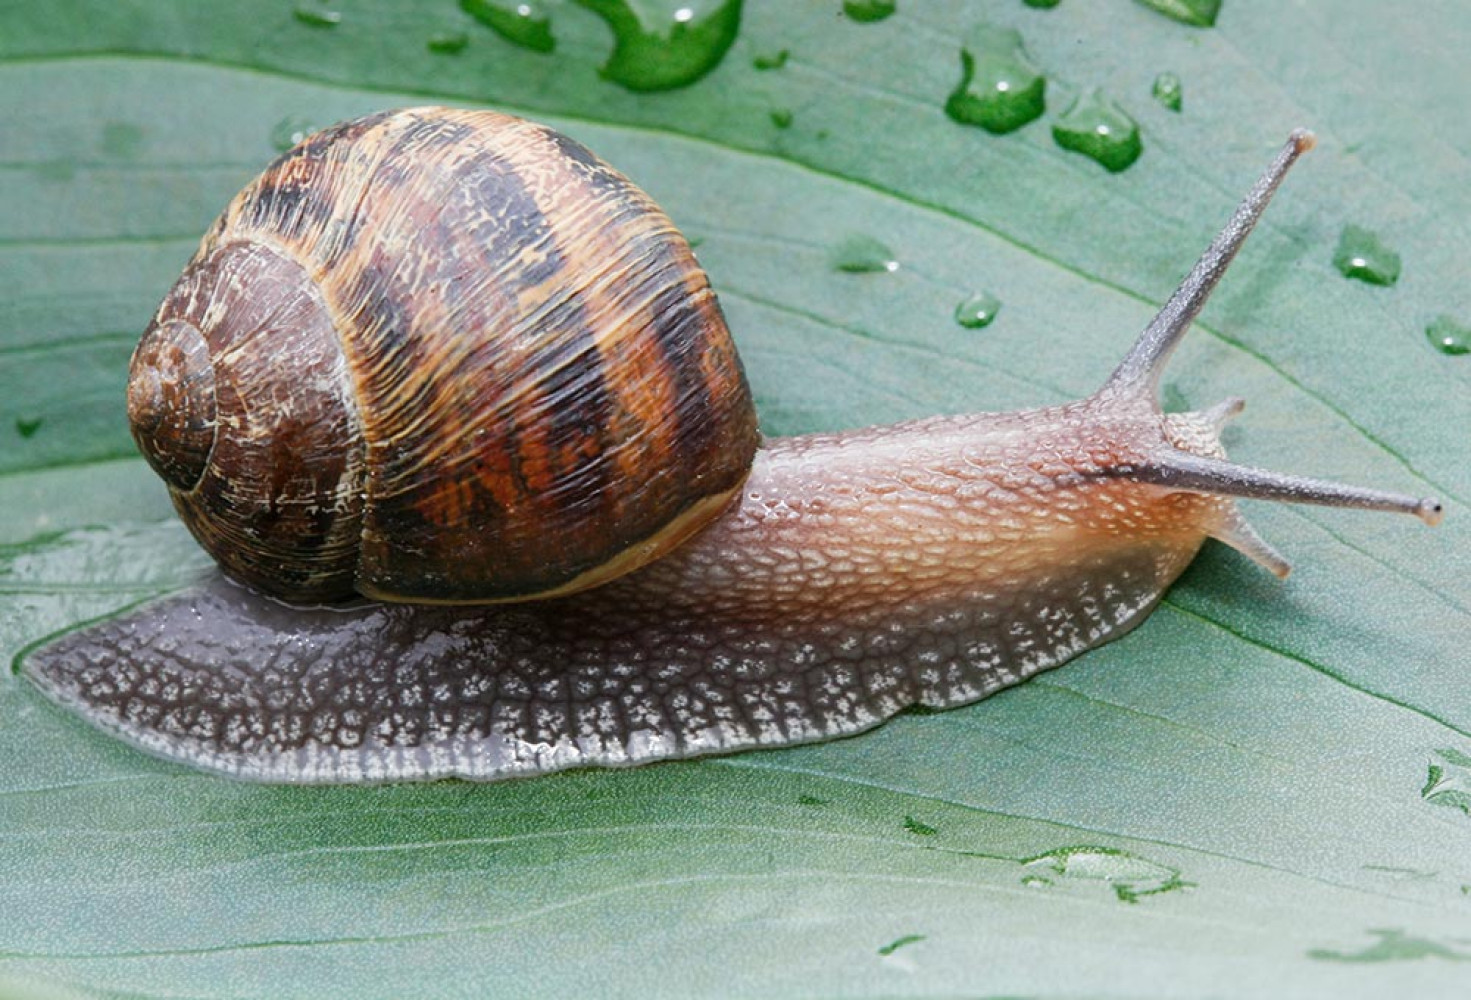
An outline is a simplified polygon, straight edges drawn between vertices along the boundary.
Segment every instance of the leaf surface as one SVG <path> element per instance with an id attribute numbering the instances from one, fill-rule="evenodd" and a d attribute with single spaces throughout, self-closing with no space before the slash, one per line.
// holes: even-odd
<path id="1" fill-rule="evenodd" d="M 735 41 L 713 72 L 684 89 L 636 95 L 599 75 L 614 46 L 608 23 L 583 6 L 551 4 L 554 52 L 518 48 L 446 0 L 306 2 L 311 18 L 283 2 L 0 3 L 0 651 L 8 661 L 41 638 L 185 584 L 206 566 L 129 441 L 122 412 L 126 362 L 136 336 L 216 212 L 292 133 L 383 107 L 436 101 L 492 106 L 545 119 L 589 145 L 645 186 L 693 239 L 731 318 L 769 434 L 831 429 L 964 409 L 1008 409 L 1072 399 L 1094 389 L 1203 248 L 1292 126 L 1313 127 L 1321 146 L 1298 167 L 1169 370 L 1165 392 L 1172 409 L 1243 394 L 1251 405 L 1226 442 L 1247 463 L 1444 497 L 1449 514 L 1437 532 L 1406 518 L 1252 505 L 1253 522 L 1298 565 L 1285 586 L 1212 545 L 1139 631 L 1031 682 L 961 711 L 901 717 L 871 733 L 827 745 L 500 784 L 306 789 L 239 785 L 145 758 L 54 709 L 13 674 L 0 684 L 0 994 L 132 996 L 835 995 L 1220 996 L 1460 995 L 1471 951 L 1471 704 L 1465 636 L 1471 631 L 1471 360 L 1433 351 L 1423 327 L 1440 313 L 1471 319 L 1463 268 L 1471 249 L 1471 134 L 1463 126 L 1471 16 L 1454 0 L 1414 5 L 1224 2 L 1214 29 L 1192 28 L 1127 0 L 1060 4 L 908 2 L 873 24 L 843 18 L 840 3 L 747 2 Z M 1044 118 L 1003 137 L 950 121 L 942 107 L 961 77 L 960 43 L 982 20 L 1017 30 L 1049 81 Z M 1145 153 L 1118 175 L 1054 143 L 1050 126 L 1079 93 L 1097 86 L 1139 121 Z M 1403 277 L 1389 289 L 1343 279 L 1331 257 L 1345 225 L 1367 227 L 1403 257 Z M 901 265 L 892 274 L 836 270 L 833 250 L 856 236 L 878 239 Z M 954 307 L 977 290 L 1004 303 L 985 330 L 959 328 Z M 1150 98 L 1153 78 L 1168 69 L 1184 81 L 1180 114 Z M 463 33 L 463 49 L 427 44 Z"/>

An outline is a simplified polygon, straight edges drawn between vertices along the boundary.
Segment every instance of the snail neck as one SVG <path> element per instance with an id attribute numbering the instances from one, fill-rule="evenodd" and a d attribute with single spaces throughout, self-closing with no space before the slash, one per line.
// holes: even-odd
<path id="1" fill-rule="evenodd" d="M 1094 403 L 1086 402 L 1016 413 L 937 418 L 880 428 L 770 440 L 758 453 L 738 502 L 710 528 L 664 559 L 605 588 L 607 598 L 685 608 L 691 615 L 785 620 L 817 617 L 850 622 L 904 608 L 926 615 L 956 606 L 983 607 L 1078 566 L 1091 566 L 1102 580 L 1117 555 L 1150 565 L 1151 582 L 1161 588 L 1183 568 L 1208 533 L 1225 502 L 1209 496 L 1176 494 L 1114 476 L 1112 470 L 1141 461 L 1143 438 L 1160 436 L 1160 426 L 1127 413 L 1102 421 Z"/>

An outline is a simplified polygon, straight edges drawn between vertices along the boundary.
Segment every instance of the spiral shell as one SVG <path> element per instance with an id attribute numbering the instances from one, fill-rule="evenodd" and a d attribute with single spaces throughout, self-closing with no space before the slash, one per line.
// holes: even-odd
<path id="1" fill-rule="evenodd" d="M 133 435 L 198 540 L 235 576 L 278 596 L 307 601 L 359 593 L 393 600 L 480 602 L 570 593 L 628 572 L 677 545 L 723 509 L 741 486 L 758 442 L 755 414 L 741 365 L 715 297 L 683 237 L 647 195 L 580 145 L 549 128 L 494 112 L 419 108 L 368 116 L 318 132 L 276 161 L 231 202 L 161 306 L 133 357 L 128 398 Z"/>

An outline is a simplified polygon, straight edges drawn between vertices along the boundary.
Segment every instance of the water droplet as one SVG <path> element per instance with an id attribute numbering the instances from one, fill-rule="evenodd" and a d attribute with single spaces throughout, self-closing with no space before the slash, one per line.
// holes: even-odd
<path id="1" fill-rule="evenodd" d="M 1421 793 L 1423 801 L 1459 810 L 1471 816 L 1471 756 L 1450 747 L 1434 751 L 1441 761 L 1429 763 L 1427 779 Z"/>
<path id="2" fill-rule="evenodd" d="M 896 12 L 897 0 L 844 0 L 843 11 L 851 20 L 862 23 L 870 23 L 884 20 Z"/>
<path id="3" fill-rule="evenodd" d="M 1471 952 L 1429 938 L 1413 936 L 1401 929 L 1375 928 L 1366 932 L 1380 939 L 1357 951 L 1342 951 L 1326 949 L 1310 949 L 1307 953 L 1308 957 L 1319 960 L 1358 963 L 1416 960 L 1431 957 L 1454 961 L 1471 960 Z"/>
<path id="4" fill-rule="evenodd" d="M 830 255 L 831 264 L 837 271 L 849 273 L 895 272 L 900 266 L 892 251 L 884 244 L 872 236 L 855 234 L 846 238 L 834 247 Z"/>
<path id="5" fill-rule="evenodd" d="M 774 54 L 755 56 L 752 61 L 753 67 L 759 71 L 769 71 L 783 68 L 790 56 L 790 50 L 782 49 Z"/>
<path id="6" fill-rule="evenodd" d="M 1061 0 L 1023 0 L 1025 5 L 1033 8 L 1046 9 L 1056 8 Z"/>
<path id="7" fill-rule="evenodd" d="M 136 124 L 124 122 L 109 122 L 104 126 L 102 134 L 102 144 L 104 152 L 110 157 L 120 159 L 131 159 L 136 156 L 144 142 L 145 134 L 143 129 Z"/>
<path id="8" fill-rule="evenodd" d="M 956 321 L 960 326 L 970 329 L 984 328 L 994 320 L 1002 304 L 998 298 L 986 292 L 976 292 L 959 303 L 955 310 L 954 316 Z"/>
<path id="9" fill-rule="evenodd" d="M 909 832 L 921 836 L 934 836 L 939 833 L 938 828 L 924 823 L 911 816 L 905 816 L 903 826 Z"/>
<path id="10" fill-rule="evenodd" d="M 1047 887 L 1053 885 L 1052 880 L 1040 875 L 1026 875 L 1021 880 L 1021 885 L 1030 888 L 1038 888 Z"/>
<path id="11" fill-rule="evenodd" d="M 315 28 L 333 28 L 342 22 L 342 14 L 338 11 L 316 7 L 302 5 L 296 7 L 293 11 L 293 15 L 298 22 Z"/>
<path id="12" fill-rule="evenodd" d="M 1200 27 L 1210 27 L 1214 25 L 1221 5 L 1221 0 L 1137 0 L 1142 4 L 1168 17 L 1185 24 Z"/>
<path id="13" fill-rule="evenodd" d="M 1121 107 L 1104 96 L 1100 90 L 1094 89 L 1082 94 L 1052 127 L 1054 140 L 1062 148 L 1088 156 L 1111 172 L 1119 172 L 1131 166 L 1142 153 L 1142 145 L 1137 124 Z"/>
<path id="14" fill-rule="evenodd" d="M 1465 355 L 1471 352 L 1471 328 L 1446 315 L 1441 315 L 1431 322 L 1425 330 L 1427 338 L 1434 347 L 1443 354 L 1455 356 Z"/>
<path id="15" fill-rule="evenodd" d="M 317 126 L 305 118 L 289 116 L 277 122 L 270 134 L 270 140 L 273 147 L 282 152 L 289 150 L 317 130 Z"/>
<path id="16" fill-rule="evenodd" d="M 426 44 L 429 51 L 437 54 L 450 55 L 458 54 L 466 48 L 469 42 L 469 36 L 464 31 L 434 35 L 428 39 Z"/>
<path id="17" fill-rule="evenodd" d="M 1041 116 L 1045 109 L 1045 78 L 1025 51 L 1020 34 L 1013 30 L 983 26 L 972 31 L 961 50 L 961 80 L 946 101 L 945 112 L 953 120 L 963 124 L 979 126 L 995 134 L 1004 134 L 1020 128 Z"/>
<path id="18" fill-rule="evenodd" d="M 547 53 L 554 51 L 555 43 L 551 28 L 551 18 L 541 0 L 460 0 L 461 9 L 475 19 L 490 28 L 508 42 L 536 52 Z"/>
<path id="19" fill-rule="evenodd" d="M 1178 112 L 1182 110 L 1183 96 L 1182 83 L 1179 77 L 1172 72 L 1161 72 L 1154 80 L 1152 88 L 1152 94 L 1156 101 L 1166 108 L 1173 111 Z"/>
<path id="20" fill-rule="evenodd" d="M 21 437 L 25 439 L 31 438 L 40 428 L 44 422 L 44 418 L 37 417 L 35 418 L 15 418 L 14 425 L 16 430 Z"/>
<path id="21" fill-rule="evenodd" d="M 1021 862 L 1027 867 L 1050 870 L 1062 878 L 1103 881 L 1108 883 L 1120 901 L 1134 903 L 1144 897 L 1181 889 L 1192 888 L 1194 884 L 1180 880 L 1180 871 L 1114 848 L 1091 846 L 1070 846 L 1056 849 Z"/>
<path id="22" fill-rule="evenodd" d="M 888 944 L 877 949 L 877 953 L 881 956 L 889 956 L 902 947 L 925 940 L 925 935 L 914 934 L 910 934 L 901 937 Z"/>
<path id="23" fill-rule="evenodd" d="M 788 109 L 775 109 L 770 112 L 770 118 L 772 122 L 777 128 L 784 129 L 789 128 L 793 121 L 793 113 Z"/>
<path id="24" fill-rule="evenodd" d="M 660 0 L 633 5 L 630 0 L 575 0 L 607 21 L 615 37 L 614 50 L 600 72 L 603 77 L 634 91 L 661 91 L 685 86 L 702 78 L 719 64 L 738 34 L 743 0 Z"/>
<path id="25" fill-rule="evenodd" d="M 1376 234 L 1360 226 L 1349 224 L 1344 227 L 1333 257 L 1334 265 L 1344 277 L 1380 286 L 1392 286 L 1397 282 L 1401 269 L 1401 260 L 1399 254 L 1384 246 Z"/>

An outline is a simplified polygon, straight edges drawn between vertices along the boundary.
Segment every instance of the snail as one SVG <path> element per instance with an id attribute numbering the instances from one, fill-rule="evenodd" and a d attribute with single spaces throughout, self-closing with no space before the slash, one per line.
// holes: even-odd
<path id="1" fill-rule="evenodd" d="M 274 163 L 228 205 L 143 336 L 133 360 L 127 399 L 135 437 L 189 527 L 225 570 L 204 584 L 55 640 L 27 655 L 23 669 L 50 697 L 147 752 L 242 778 L 296 783 L 502 777 L 807 742 L 861 731 L 910 706 L 948 707 L 972 702 L 1122 634 L 1144 619 L 1208 537 L 1222 540 L 1281 577 L 1290 567 L 1243 519 L 1233 498 L 1246 497 L 1413 513 L 1434 525 L 1442 513 L 1437 501 L 1266 472 L 1227 461 L 1218 434 L 1244 404 L 1236 397 L 1200 412 L 1165 414 L 1156 400 L 1162 368 L 1312 134 L 1296 130 L 1222 231 L 1099 391 L 1079 402 L 1018 412 L 932 417 L 889 426 L 760 441 L 746 380 L 707 279 L 669 219 L 628 180 L 575 142 L 541 125 L 492 112 L 423 107 L 360 118 L 309 137 Z"/>

